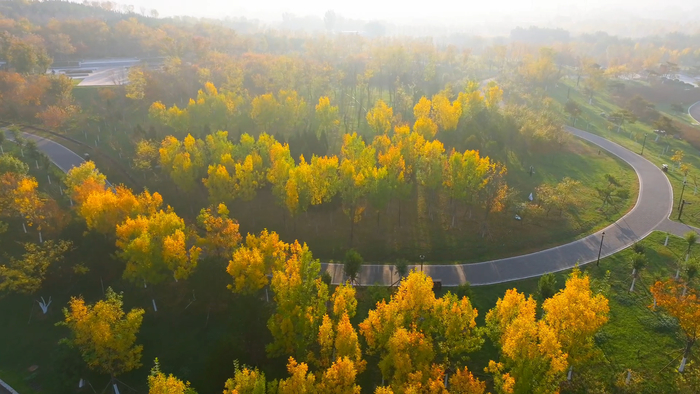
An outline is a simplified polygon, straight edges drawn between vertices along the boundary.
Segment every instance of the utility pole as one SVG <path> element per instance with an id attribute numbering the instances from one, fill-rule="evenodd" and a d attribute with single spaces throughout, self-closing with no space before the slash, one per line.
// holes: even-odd
<path id="1" fill-rule="evenodd" d="M 602 250 L 603 242 L 605 234 L 604 230 L 602 233 L 601 239 L 598 256 L 596 264 L 596 266 L 599 266 L 600 258 Z"/>
<path id="2" fill-rule="evenodd" d="M 683 183 L 683 185 L 679 200 L 679 209 L 681 209 L 681 202 L 683 201 L 682 197 L 683 197 L 684 190 L 687 184 L 687 180 L 684 180 Z"/>

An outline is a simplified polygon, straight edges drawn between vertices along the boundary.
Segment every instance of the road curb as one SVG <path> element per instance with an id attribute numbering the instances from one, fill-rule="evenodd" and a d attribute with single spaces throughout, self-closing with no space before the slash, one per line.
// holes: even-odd
<path id="1" fill-rule="evenodd" d="M 1 387 L 5 390 L 11 394 L 19 394 L 19 393 L 6 383 L 0 379 L 0 387 Z"/>

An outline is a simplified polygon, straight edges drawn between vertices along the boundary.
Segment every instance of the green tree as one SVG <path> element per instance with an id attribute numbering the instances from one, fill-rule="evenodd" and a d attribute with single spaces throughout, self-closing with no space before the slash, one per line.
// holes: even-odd
<path id="1" fill-rule="evenodd" d="M 357 279 L 359 272 L 364 261 L 361 255 L 357 251 L 353 249 L 349 249 L 345 255 L 343 267 L 345 275 L 350 279 L 351 283 L 354 283 Z"/>
<path id="2" fill-rule="evenodd" d="M 554 273 L 548 273 L 539 278 L 538 284 L 538 292 L 540 296 L 544 300 L 550 298 L 555 294 L 557 290 L 556 283 L 556 277 Z"/>

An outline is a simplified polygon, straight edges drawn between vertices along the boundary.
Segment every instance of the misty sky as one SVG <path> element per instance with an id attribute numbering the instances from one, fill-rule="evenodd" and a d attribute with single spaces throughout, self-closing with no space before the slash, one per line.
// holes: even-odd
<path id="1" fill-rule="evenodd" d="M 432 0 L 426 1 L 408 0 L 404 1 L 350 0 L 343 1 L 333 0 L 254 0 L 250 1 L 230 0 L 198 0 L 194 1 L 174 0 L 118 0 L 117 3 L 134 4 L 137 11 L 142 7 L 149 9 L 156 8 L 162 16 L 183 15 L 220 18 L 242 16 L 270 21 L 281 20 L 282 12 L 289 12 L 298 15 L 314 15 L 321 16 L 328 10 L 333 10 L 337 13 L 349 18 L 367 20 L 377 19 L 399 24 L 406 23 L 424 22 L 430 24 L 440 24 L 461 25 L 478 18 L 480 23 L 495 17 L 500 23 L 507 22 L 520 24 L 558 19 L 584 20 L 600 17 L 601 12 L 608 15 L 607 19 L 626 14 L 630 16 L 655 19 L 674 17 L 681 17 L 687 21 L 700 19 L 700 6 L 693 0 L 496 0 Z"/>

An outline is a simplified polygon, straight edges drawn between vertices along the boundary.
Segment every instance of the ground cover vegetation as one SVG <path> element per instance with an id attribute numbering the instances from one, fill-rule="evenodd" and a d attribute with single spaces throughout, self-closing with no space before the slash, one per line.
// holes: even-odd
<path id="1" fill-rule="evenodd" d="M 569 139 L 561 127 L 566 115 L 573 124 L 608 97 L 599 84 L 606 72 L 588 64 L 578 102 L 561 100 L 562 87 L 573 86 L 573 77 L 563 79 L 575 53 L 603 56 L 583 38 L 570 46 L 495 45 L 478 53 L 419 40 L 372 40 L 355 36 L 240 36 L 221 26 L 113 13 L 103 5 L 64 5 L 85 14 L 110 17 L 78 20 L 56 11 L 56 3 L 3 3 L 2 56 L 9 60 L 9 71 L 0 71 L 0 110 L 5 121 L 33 123 L 91 143 L 143 176 L 110 184 L 92 160 L 63 176 L 12 126 L 13 144 L 0 131 L 0 243 L 4 246 L 0 262 L 0 332 L 8 341 L 0 358 L 0 376 L 23 392 L 73 392 L 80 379 L 95 390 L 114 384 L 123 392 L 182 393 L 222 391 L 226 393 L 413 393 L 698 392 L 698 370 L 694 347 L 698 333 L 697 268 L 692 235 L 683 240 L 655 234 L 629 250 L 603 260 L 600 266 L 509 284 L 434 292 L 432 280 L 419 271 L 407 272 L 405 260 L 426 252 L 431 260 L 470 260 L 517 252 L 567 240 L 622 215 L 634 200 L 635 185 L 629 170 L 589 145 Z M 126 56 L 166 55 L 162 70 L 132 67 L 127 87 L 77 89 L 64 77 L 43 75 L 51 57 L 101 56 L 111 43 Z M 611 103 L 601 134 L 627 144 L 622 129 L 651 121 L 668 129 L 683 118 L 659 119 L 643 97 Z M 630 42 L 618 43 L 629 71 L 648 56 L 651 68 L 694 63 L 697 49 L 660 46 L 646 38 L 644 51 Z M 354 287 L 363 256 L 395 264 L 400 278 L 392 287 Z M 333 286 L 312 253 L 344 260 L 348 282 Z M 690 176 L 685 142 L 675 142 L 673 177 Z M 49 20 L 34 7 L 52 7 L 55 19 Z M 497 82 L 472 82 L 499 73 Z M 607 70 L 623 66 L 608 59 Z M 113 182 L 117 169 L 106 167 Z"/>

